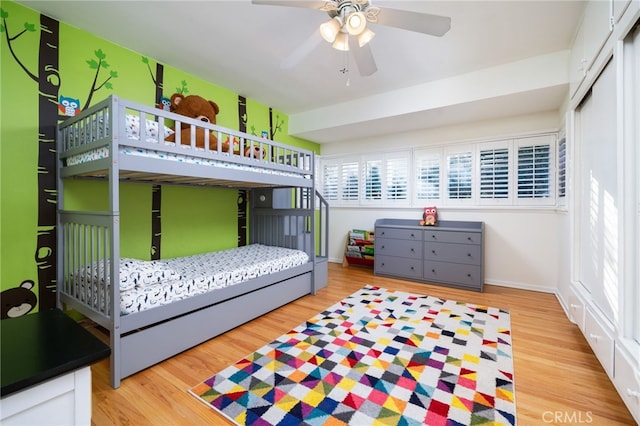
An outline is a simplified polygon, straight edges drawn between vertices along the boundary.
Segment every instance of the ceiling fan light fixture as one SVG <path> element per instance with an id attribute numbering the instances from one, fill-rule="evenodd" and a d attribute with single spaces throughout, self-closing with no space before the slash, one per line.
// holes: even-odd
<path id="1" fill-rule="evenodd" d="M 340 32 L 339 32 L 335 39 L 334 44 L 333 42 L 332 47 L 338 50 L 345 51 L 349 51 L 348 33 L 342 31 Z"/>
<path id="2" fill-rule="evenodd" d="M 359 35 L 358 34 L 358 39 L 359 47 L 362 47 L 368 43 L 374 38 L 375 34 L 375 33 L 371 30 L 367 28 Z"/>
<path id="3" fill-rule="evenodd" d="M 345 26 L 349 34 L 354 35 L 358 35 L 362 33 L 366 28 L 366 20 L 365 15 L 361 12 L 354 12 L 349 14 L 346 20 Z"/>
<path id="4" fill-rule="evenodd" d="M 342 23 L 339 17 L 337 16 L 320 25 L 320 32 L 322 36 L 327 42 L 332 43 L 334 42 L 336 38 L 342 27 Z"/>

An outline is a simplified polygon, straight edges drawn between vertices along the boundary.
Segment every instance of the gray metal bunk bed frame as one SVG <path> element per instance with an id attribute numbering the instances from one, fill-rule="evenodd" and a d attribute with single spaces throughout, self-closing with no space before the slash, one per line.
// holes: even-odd
<path id="1" fill-rule="evenodd" d="M 118 388 L 122 379 L 307 294 L 314 294 L 327 283 L 328 223 L 328 204 L 314 188 L 314 152 L 202 122 L 112 96 L 59 124 L 57 144 L 58 184 L 58 259 L 57 290 L 58 306 L 78 311 L 109 331 L 111 348 L 110 371 L 111 387 Z M 120 206 L 119 183 L 123 181 L 233 188 L 249 190 L 249 242 L 304 250 L 309 256 L 310 262 L 293 268 L 147 310 L 125 315 L 120 315 Z M 227 137 L 238 140 L 241 147 L 258 146 L 265 155 L 254 159 L 254 149 L 238 155 L 221 152 L 221 143 L 216 151 L 196 149 L 193 137 L 184 148 L 178 136 L 175 144 L 164 143 L 162 132 L 151 142 L 144 137 L 148 118 L 153 120 L 161 130 L 166 122 L 175 121 L 175 129 L 185 122 L 194 130 L 197 126 L 215 133 L 221 142 Z M 66 180 L 79 178 L 108 180 L 109 211 L 69 211 L 64 209 L 64 184 Z M 197 160 L 193 163 L 124 154 L 122 150 L 152 150 L 169 156 L 186 155 Z M 125 131 L 125 114 L 138 115 L 140 126 L 138 139 Z M 221 161 L 213 166 L 201 164 L 203 161 Z M 83 280 L 79 279 L 78 270 L 87 271 Z M 87 161 L 70 161 L 88 155 Z"/>

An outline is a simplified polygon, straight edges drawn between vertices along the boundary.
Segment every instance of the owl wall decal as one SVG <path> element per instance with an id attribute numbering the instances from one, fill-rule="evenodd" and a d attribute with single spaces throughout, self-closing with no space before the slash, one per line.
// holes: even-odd
<path id="1" fill-rule="evenodd" d="M 437 209 L 436 205 L 431 207 L 425 207 L 423 213 L 423 220 L 419 222 L 421 226 L 431 226 L 436 225 L 437 219 Z"/>
<path id="2" fill-rule="evenodd" d="M 63 96 L 61 94 L 58 108 L 61 113 L 66 116 L 74 116 L 80 113 L 81 109 L 80 108 L 80 101 L 81 100 Z"/>

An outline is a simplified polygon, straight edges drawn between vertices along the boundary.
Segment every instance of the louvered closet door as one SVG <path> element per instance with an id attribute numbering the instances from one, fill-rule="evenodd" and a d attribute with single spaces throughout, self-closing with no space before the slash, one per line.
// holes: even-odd
<path id="1" fill-rule="evenodd" d="M 614 313 L 618 312 L 619 294 L 621 284 L 619 278 L 619 259 L 621 255 L 619 245 L 619 222 L 621 217 L 617 170 L 618 144 L 616 132 L 616 69 L 615 62 L 611 60 L 594 84 L 591 92 L 583 101 L 577 112 L 579 131 L 576 140 L 578 190 L 575 216 L 579 224 L 578 229 L 579 248 L 578 257 L 578 279 L 591 294 L 594 301 L 609 320 L 615 322 Z"/>

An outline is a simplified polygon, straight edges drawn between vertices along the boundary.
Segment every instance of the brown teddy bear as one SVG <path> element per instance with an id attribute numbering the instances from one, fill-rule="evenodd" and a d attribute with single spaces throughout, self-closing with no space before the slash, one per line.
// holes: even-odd
<path id="1" fill-rule="evenodd" d="M 212 124 L 216 124 L 216 117 L 219 112 L 219 106 L 213 101 L 208 101 L 197 95 L 190 95 L 186 96 L 180 93 L 176 93 L 171 96 L 171 111 L 184 116 Z M 181 144 L 190 145 L 191 137 L 191 125 L 187 123 L 181 123 Z M 205 136 L 203 128 L 196 128 L 196 147 L 204 148 Z M 217 138 L 213 132 L 209 133 L 209 150 L 217 150 Z M 175 142 L 175 133 L 165 139 L 166 141 Z"/>

